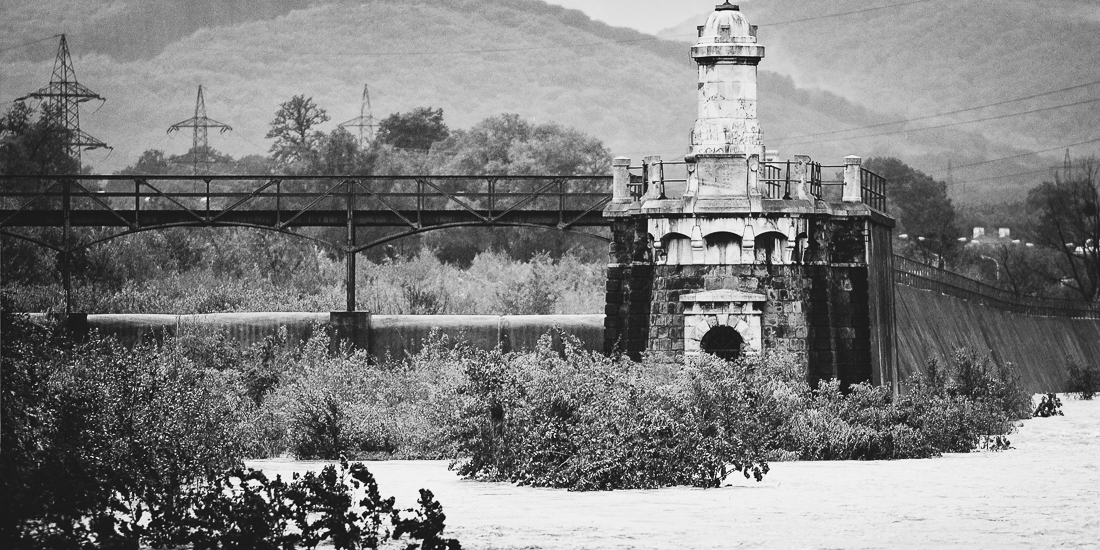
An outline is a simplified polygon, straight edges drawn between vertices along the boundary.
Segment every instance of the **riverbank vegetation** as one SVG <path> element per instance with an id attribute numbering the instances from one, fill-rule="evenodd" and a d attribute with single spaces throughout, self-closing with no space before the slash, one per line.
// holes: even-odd
<path id="1" fill-rule="evenodd" d="M 3 387 L 15 397 L 4 399 L 4 479 L 10 518 L 29 518 L 52 529 L 76 529 L 82 513 L 109 510 L 118 494 L 139 502 L 152 515 L 197 479 L 212 479 L 244 459 L 290 455 L 300 459 L 447 458 L 458 474 L 474 478 L 580 490 L 721 484 L 729 472 L 762 479 L 773 460 L 893 459 L 926 457 L 984 447 L 1006 447 L 1016 419 L 1029 416 L 1031 404 L 1012 370 L 995 367 L 986 357 L 961 349 L 949 362 L 930 361 L 923 374 L 908 380 L 908 391 L 896 399 L 886 388 L 860 384 L 845 388 L 830 380 L 811 387 L 793 356 L 772 353 L 726 362 L 708 355 L 682 363 L 644 362 L 586 352 L 568 335 L 547 333 L 533 352 L 484 351 L 436 337 L 417 355 L 379 365 L 361 351 L 333 351 L 323 330 L 297 348 L 278 335 L 244 351 L 213 334 L 187 334 L 127 350 L 105 338 L 76 344 L 59 340 L 45 328 L 6 314 Z"/>

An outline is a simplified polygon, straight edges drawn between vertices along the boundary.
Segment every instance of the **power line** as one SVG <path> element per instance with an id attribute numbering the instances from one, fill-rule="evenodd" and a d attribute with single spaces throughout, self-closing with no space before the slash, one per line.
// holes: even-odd
<path id="1" fill-rule="evenodd" d="M 954 166 L 954 169 L 967 168 L 991 163 L 1034 155 L 1068 148 L 1098 142 L 1100 142 L 1100 138 L 1093 139 L 1066 145 L 1062 145 L 1047 149 L 1025 153 L 994 159 Z"/>
<path id="2" fill-rule="evenodd" d="M 963 184 L 967 184 L 1008 178 L 1048 173 L 1051 171 L 1051 167 L 1046 169 L 1023 172 L 1003 175 L 986 177 L 977 179 L 966 179 Z"/>
<path id="3" fill-rule="evenodd" d="M 59 38 L 62 34 L 55 34 L 50 36 L 36 40 L 20 44 L 7 47 L 0 49 L 0 53 L 3 53 L 31 45 Z"/>
<path id="4" fill-rule="evenodd" d="M 773 26 L 794 23 L 813 21 L 823 19 L 842 16 L 859 14 L 891 8 L 900 7 L 910 5 L 930 2 L 935 0 L 914 0 L 890 5 L 867 8 L 845 12 L 836 13 L 791 20 L 783 21 L 772 23 L 759 24 L 760 27 Z"/>
<path id="5" fill-rule="evenodd" d="M 1033 95 L 981 105 L 945 112 L 902 120 L 871 125 L 797 136 L 797 138 L 804 138 L 828 135 L 906 123 L 962 113 L 1027 100 L 1100 84 L 1100 80 L 1089 82 Z M 795 137 L 779 138 L 775 141 L 781 142 Z"/>
<path id="6" fill-rule="evenodd" d="M 644 36 L 639 38 L 542 46 L 474 49 L 464 50 L 412 51 L 361 52 L 341 51 L 312 51 L 294 50 L 294 54 L 333 56 L 381 57 L 398 56 L 429 56 L 463 54 L 496 53 L 567 49 L 665 40 L 669 39 L 655 36 Z M 833 13 L 791 20 L 760 24 L 759 27 L 766 27 L 824 19 L 936 1 L 939 0 L 913 0 L 911 1 L 844 12 Z M 224 48 L 195 48 L 200 50 L 235 52 L 255 51 L 268 52 L 267 48 L 260 49 Z"/>
<path id="7" fill-rule="evenodd" d="M 1100 102 L 1100 98 L 1095 98 L 1087 100 L 1066 104 L 1036 109 L 1015 113 L 1011 113 L 972 120 L 949 123 L 933 126 L 918 128 L 906 129 L 856 136 L 846 136 L 817 140 L 784 143 L 785 146 L 814 144 L 842 140 L 863 139 L 872 137 L 876 137 L 944 128 L 973 123 L 989 121 L 1030 114 L 1063 108 L 1076 106 L 1093 103 Z"/>

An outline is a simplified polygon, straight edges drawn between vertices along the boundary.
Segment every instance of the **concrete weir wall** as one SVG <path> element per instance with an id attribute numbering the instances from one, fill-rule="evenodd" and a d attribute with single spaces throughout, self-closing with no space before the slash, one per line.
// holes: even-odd
<path id="1" fill-rule="evenodd" d="M 433 329 L 453 339 L 463 339 L 480 348 L 493 348 L 499 345 L 506 351 L 532 349 L 542 335 L 556 326 L 579 339 L 586 350 L 602 350 L 604 315 L 419 315 L 376 315 L 337 312 L 332 313 L 234 313 L 191 315 L 117 314 L 90 314 L 83 327 L 72 327 L 79 332 L 96 331 L 102 335 L 113 335 L 126 345 L 133 345 L 145 338 L 176 334 L 189 328 L 225 330 L 230 338 L 248 347 L 286 327 L 289 344 L 296 344 L 309 338 L 315 330 L 333 328 L 338 335 L 349 337 L 378 358 L 398 358 L 417 353 Z"/>
<path id="2" fill-rule="evenodd" d="M 1095 365 L 1100 365 L 1100 320 L 1074 319 L 1063 317 L 1042 317 L 1017 314 L 973 303 L 952 296 L 895 284 L 896 328 L 899 378 L 903 380 L 918 369 L 922 369 L 930 356 L 946 357 L 956 348 L 964 346 L 990 354 L 997 364 L 1012 363 L 1019 371 L 1025 389 L 1034 392 L 1063 391 L 1067 375 L 1065 371 L 1067 355 Z"/>

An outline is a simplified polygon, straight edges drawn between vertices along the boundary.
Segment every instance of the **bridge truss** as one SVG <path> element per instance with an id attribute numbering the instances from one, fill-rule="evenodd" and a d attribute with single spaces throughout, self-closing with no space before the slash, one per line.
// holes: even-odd
<path id="1" fill-rule="evenodd" d="M 251 227 L 309 239 L 343 253 L 347 264 L 347 310 L 355 311 L 355 259 L 358 252 L 415 234 L 452 227 L 499 226 L 549 228 L 580 233 L 604 240 L 608 238 L 583 230 L 608 225 L 601 212 L 610 199 L 611 177 L 601 176 L 352 176 L 177 176 L 68 175 L 62 176 L 0 176 L 0 234 L 24 239 L 60 253 L 67 312 L 71 309 L 71 256 L 75 252 L 112 239 L 141 232 L 177 227 Z M 299 232 L 304 227 L 344 227 L 343 239 L 337 242 Z M 116 228 L 114 232 L 86 240 L 74 240 L 74 227 Z M 392 233 L 361 243 L 357 238 L 358 227 L 392 227 Z M 25 229 L 45 227 L 61 228 L 61 238 L 52 243 Z"/>

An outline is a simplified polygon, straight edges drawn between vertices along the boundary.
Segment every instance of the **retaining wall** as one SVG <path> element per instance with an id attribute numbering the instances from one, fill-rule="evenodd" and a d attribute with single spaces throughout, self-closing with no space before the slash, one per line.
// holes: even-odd
<path id="1" fill-rule="evenodd" d="M 358 341 L 378 358 L 398 358 L 417 353 L 433 329 L 449 337 L 468 341 L 474 346 L 489 349 L 500 345 L 505 351 L 533 349 L 540 337 L 555 326 L 578 338 L 585 349 L 600 351 L 603 346 L 603 315 L 554 315 L 532 316 L 462 315 L 363 315 L 354 318 L 361 324 Z M 78 332 L 97 331 L 103 335 L 113 335 L 126 345 L 133 345 L 145 338 L 174 335 L 187 328 L 225 330 L 230 337 L 244 346 L 252 346 L 285 326 L 289 343 L 296 344 L 309 338 L 316 329 L 328 330 L 332 323 L 333 313 L 226 313 L 201 315 L 103 314 L 89 314 L 83 327 L 74 327 Z"/>
<path id="2" fill-rule="evenodd" d="M 1030 316 L 1012 313 L 934 292 L 895 284 L 895 298 L 899 379 L 903 380 L 917 369 L 922 369 L 930 356 L 946 357 L 955 348 L 965 346 L 989 353 L 997 364 L 1011 363 L 1019 369 L 1024 387 L 1032 392 L 1065 391 L 1066 356 L 1100 366 L 1100 320 Z"/>
<path id="3" fill-rule="evenodd" d="M 1011 363 L 1019 369 L 1025 388 L 1033 392 L 1064 391 L 1066 356 L 1100 367 L 1100 320 L 1029 316 L 1012 313 L 934 292 L 895 284 L 895 298 L 898 378 L 902 381 L 924 366 L 930 356 L 948 357 L 955 348 L 965 346 L 989 353 L 997 364 Z M 531 349 L 550 328 L 557 326 L 580 339 L 586 350 L 604 349 L 604 315 L 497 316 L 487 315 L 375 315 L 368 316 L 367 347 L 376 358 L 399 357 L 416 353 L 433 328 L 452 338 L 460 338 L 485 349 L 500 345 L 507 350 Z M 85 329 L 115 336 L 129 346 L 150 335 L 176 334 L 183 326 L 223 328 L 231 337 L 247 347 L 285 326 L 291 343 L 302 342 L 318 329 L 330 328 L 330 313 L 229 313 L 200 315 L 88 315 Z"/>

